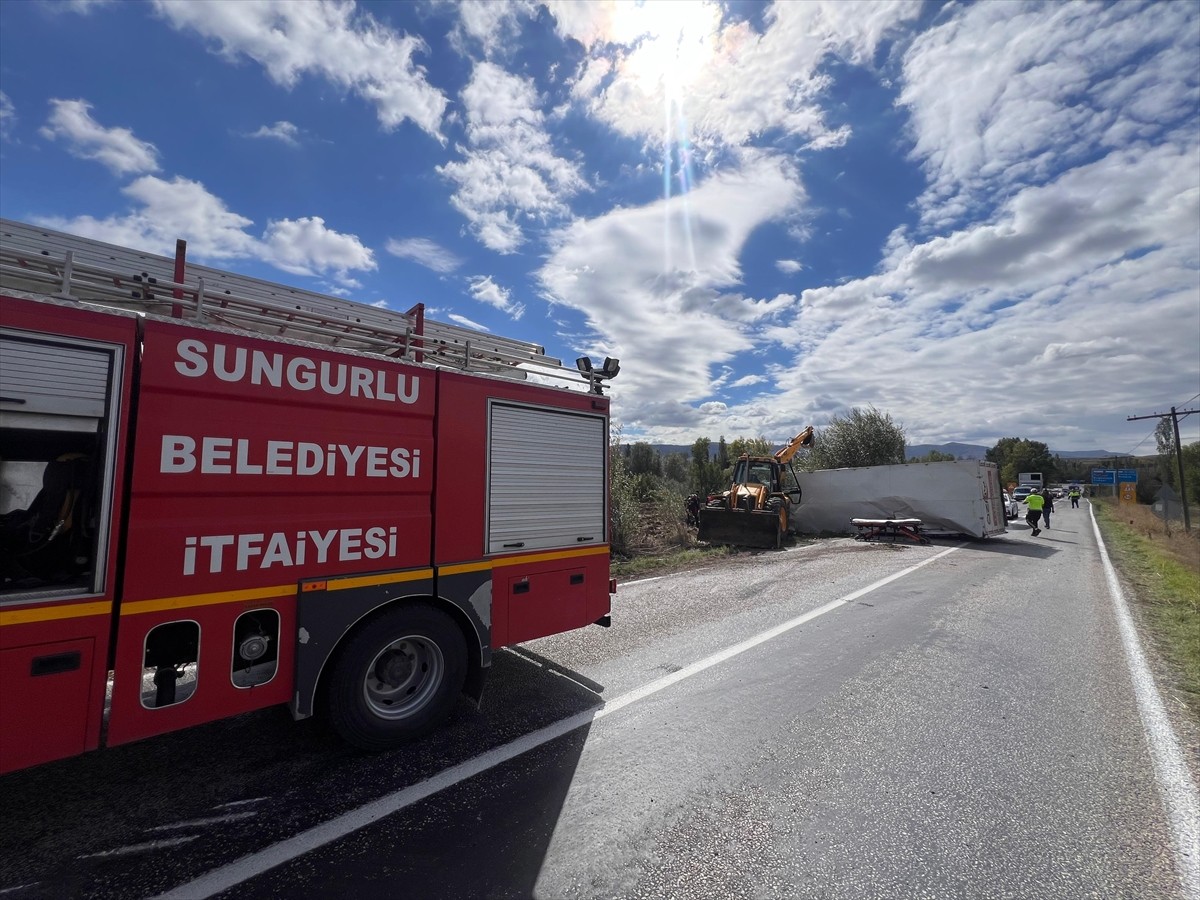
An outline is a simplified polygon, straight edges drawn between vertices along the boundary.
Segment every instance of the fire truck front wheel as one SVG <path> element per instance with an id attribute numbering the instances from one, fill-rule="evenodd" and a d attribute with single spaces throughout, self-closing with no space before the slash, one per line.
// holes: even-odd
<path id="1" fill-rule="evenodd" d="M 464 683 L 467 666 L 466 643 L 460 630 L 448 615 L 430 606 L 418 605 L 393 609 L 372 621 L 350 638 L 336 660 L 325 693 L 328 720 L 343 739 L 356 746 L 371 751 L 387 750 L 420 736 L 439 724 L 452 711 Z"/>

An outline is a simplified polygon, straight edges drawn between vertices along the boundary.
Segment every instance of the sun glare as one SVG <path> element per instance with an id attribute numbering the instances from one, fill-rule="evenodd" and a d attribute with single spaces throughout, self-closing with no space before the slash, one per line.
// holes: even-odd
<path id="1" fill-rule="evenodd" d="M 686 112 L 689 92 L 713 61 L 721 22 L 721 13 L 717 5 L 706 0 L 643 0 L 639 2 L 621 2 L 615 4 L 612 25 L 614 42 L 632 48 L 621 63 L 622 74 L 649 96 L 660 98 L 663 110 L 662 164 L 664 208 L 664 272 L 675 268 L 672 249 L 681 244 L 687 267 L 696 271 L 696 255 L 691 226 L 688 194 L 692 186 L 691 143 Z M 670 200 L 677 195 L 680 203 L 675 209 Z"/>
<path id="2" fill-rule="evenodd" d="M 623 67 L 626 73 L 651 95 L 661 91 L 668 101 L 678 102 L 712 60 L 720 18 L 719 8 L 706 0 L 646 0 L 640 3 L 626 2 L 618 3 L 613 20 L 614 40 L 634 48 L 626 58 Z"/>

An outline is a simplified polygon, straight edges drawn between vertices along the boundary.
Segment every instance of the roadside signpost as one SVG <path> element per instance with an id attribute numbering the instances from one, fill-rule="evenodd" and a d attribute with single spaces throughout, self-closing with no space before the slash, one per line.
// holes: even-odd
<path id="1" fill-rule="evenodd" d="M 1092 468 L 1091 473 L 1091 484 L 1096 485 L 1109 485 L 1113 487 L 1120 503 L 1136 503 L 1137 469 Z"/>

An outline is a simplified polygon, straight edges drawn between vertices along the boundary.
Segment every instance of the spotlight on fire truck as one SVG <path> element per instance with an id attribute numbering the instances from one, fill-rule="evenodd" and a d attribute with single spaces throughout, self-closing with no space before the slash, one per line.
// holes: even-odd
<path id="1" fill-rule="evenodd" d="M 583 356 L 576 360 L 577 369 L 587 378 L 592 392 L 598 394 L 602 393 L 601 381 L 610 380 L 618 375 L 620 368 L 619 360 L 610 357 L 606 357 L 602 368 L 596 369 L 589 356 Z"/>

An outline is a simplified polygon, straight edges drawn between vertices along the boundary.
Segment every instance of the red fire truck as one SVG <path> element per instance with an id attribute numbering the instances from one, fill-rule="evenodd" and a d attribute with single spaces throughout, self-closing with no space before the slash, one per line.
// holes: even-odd
<path id="1" fill-rule="evenodd" d="M 390 749 L 444 721 L 462 692 L 478 702 L 494 650 L 589 624 L 609 625 L 608 402 L 601 389 L 620 367 L 614 359 L 593 367 L 585 357 L 569 370 L 534 345 L 425 319 L 421 305 L 403 314 L 187 263 L 182 240 L 174 260 L 0 219 L 0 773 L 285 702 L 297 718 L 323 713 L 346 740 L 365 749 Z"/>

